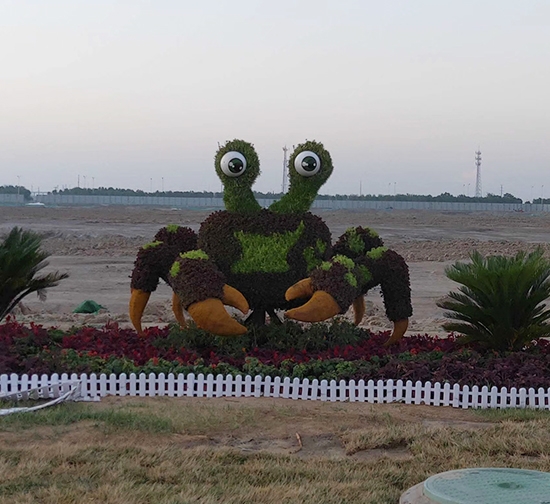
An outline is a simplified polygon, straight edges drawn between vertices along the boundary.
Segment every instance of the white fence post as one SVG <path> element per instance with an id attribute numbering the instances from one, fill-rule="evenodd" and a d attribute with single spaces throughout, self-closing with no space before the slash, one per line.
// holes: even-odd
<path id="1" fill-rule="evenodd" d="M 252 379 L 250 375 L 246 375 L 244 378 L 244 391 L 243 393 L 244 397 L 250 397 L 252 394 Z"/>
<path id="2" fill-rule="evenodd" d="M 329 384 L 329 400 L 334 403 L 337 399 L 337 390 L 338 392 L 337 384 L 336 380 L 331 380 Z"/>
<path id="3" fill-rule="evenodd" d="M 243 379 L 242 375 L 237 375 L 235 379 L 235 397 L 240 397 L 242 396 L 243 388 Z"/>
<path id="4" fill-rule="evenodd" d="M 186 396 L 189 397 L 194 397 L 195 395 L 195 377 L 194 373 L 191 373 L 186 376 L 185 381 L 186 379 Z"/>
<path id="5" fill-rule="evenodd" d="M 261 376 L 260 375 L 256 375 L 254 379 L 254 391 L 253 396 L 256 397 L 261 397 L 262 395 L 262 391 L 263 381 Z"/>

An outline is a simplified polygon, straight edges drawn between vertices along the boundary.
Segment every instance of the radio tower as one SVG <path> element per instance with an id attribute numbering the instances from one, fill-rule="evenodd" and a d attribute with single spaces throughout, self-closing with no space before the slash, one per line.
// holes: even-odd
<path id="1" fill-rule="evenodd" d="M 475 159 L 475 163 L 477 168 L 476 181 L 476 190 L 475 195 L 478 199 L 482 197 L 482 192 L 481 169 L 481 152 L 478 147 L 478 149 L 475 153 L 476 155 Z"/>

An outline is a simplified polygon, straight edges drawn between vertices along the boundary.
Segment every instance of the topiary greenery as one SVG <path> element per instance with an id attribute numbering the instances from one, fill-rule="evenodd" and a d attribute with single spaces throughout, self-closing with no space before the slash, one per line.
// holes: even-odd
<path id="1" fill-rule="evenodd" d="M 544 303 L 550 296 L 550 262 L 543 257 L 543 251 L 539 249 L 531 254 L 520 252 L 513 257 L 498 256 L 484 257 L 476 251 L 470 254 L 471 263 L 456 263 L 446 269 L 446 276 L 461 285 L 457 292 L 450 292 L 447 298 L 438 302 L 438 306 L 446 310 L 445 316 L 454 321 L 443 324 L 444 329 L 461 333 L 465 342 L 476 341 L 491 349 L 500 351 L 521 349 L 535 339 L 545 336 L 550 336 L 550 327 L 547 322 L 550 318 L 550 312 Z"/>
<path id="2" fill-rule="evenodd" d="M 131 278 L 131 288 L 147 292 L 155 292 L 160 278 L 169 283 L 169 276 L 171 268 L 179 254 L 191 251 L 197 248 L 197 236 L 195 232 L 189 228 L 174 225 L 170 225 L 160 229 L 154 237 L 154 241 L 141 247 L 136 258 Z"/>
<path id="3" fill-rule="evenodd" d="M 271 211 L 278 213 L 300 213 L 309 211 L 310 208 L 317 195 L 320 188 L 329 178 L 333 170 L 333 166 L 331 157 L 328 151 L 324 148 L 323 144 L 315 141 L 306 141 L 295 148 L 289 159 L 289 172 L 290 184 L 289 191 L 278 201 L 269 206 Z M 304 151 L 312 152 L 318 156 L 321 164 L 319 171 L 313 176 L 305 177 L 299 174 L 295 168 L 295 163 L 296 157 Z"/>
<path id="4" fill-rule="evenodd" d="M 59 281 L 68 277 L 67 273 L 55 272 L 38 276 L 38 272 L 49 264 L 45 259 L 50 255 L 40 249 L 41 245 L 41 238 L 38 234 L 15 227 L 11 231 L 0 245 L 0 321 L 25 297 L 32 292 L 37 292 L 39 296 L 44 295 L 47 288 L 58 285 Z"/>
<path id="5" fill-rule="evenodd" d="M 266 312 L 277 322 L 274 310 L 291 308 L 305 304 L 300 296 L 311 297 L 315 291 L 322 290 L 332 298 L 330 313 L 318 310 L 314 302 L 305 309 L 315 312 L 314 317 L 296 312 L 286 315 L 302 320 L 327 319 L 338 311 L 345 312 L 353 301 L 360 312 L 361 298 L 374 285 L 381 285 L 388 317 L 393 321 L 402 321 L 412 314 L 408 269 L 402 257 L 384 247 L 382 241 L 374 231 L 363 227 L 351 228 L 331 248 L 331 233 L 324 221 L 308 211 L 320 188 L 333 172 L 331 156 L 321 143 L 309 140 L 295 147 L 289 162 L 290 187 L 288 193 L 267 209 L 262 209 L 252 193 L 252 186 L 260 172 L 260 162 L 252 144 L 241 140 L 231 140 L 220 147 L 215 157 L 215 169 L 224 186 L 225 211 L 214 212 L 201 225 L 197 241 L 193 247 L 194 234 L 190 229 L 168 226 L 156 234 L 155 240 L 139 251 L 132 277 L 132 300 L 146 300 L 162 278 L 171 286 L 184 307 L 198 313 L 204 311 L 192 309 L 191 304 L 205 302 L 204 320 L 194 320 L 200 327 L 214 329 L 211 298 L 221 299 L 224 283 L 240 292 L 253 312 L 247 319 L 256 325 L 264 323 Z M 287 290 L 309 277 L 310 292 L 295 291 L 286 298 Z M 144 304 L 131 301 L 132 321 L 140 321 Z M 233 327 L 223 334 L 240 334 L 245 328 L 226 317 L 226 323 Z M 218 320 L 228 314 L 221 312 L 216 315 Z M 176 241 L 182 249 L 177 251 Z"/>
<path id="6" fill-rule="evenodd" d="M 233 140 L 225 143 L 217 152 L 215 158 L 215 168 L 217 174 L 224 186 L 224 204 L 228 212 L 253 213 L 258 211 L 262 208 L 256 200 L 251 188 L 260 173 L 260 164 L 259 159 L 253 145 L 242 140 Z M 246 160 L 246 168 L 240 176 L 232 177 L 228 176 L 222 169 L 220 163 L 224 155 L 230 152 L 235 152 L 243 155 Z"/>
<path id="7" fill-rule="evenodd" d="M 215 212 L 204 221 L 200 228 L 198 245 L 215 263 L 217 267 L 225 276 L 228 284 L 238 289 L 246 298 L 252 309 L 285 309 L 290 305 L 285 299 L 285 293 L 289 286 L 308 276 L 311 265 L 329 257 L 331 238 L 330 231 L 322 219 L 310 213 L 298 214 L 277 214 L 265 209 L 255 213 Z"/>

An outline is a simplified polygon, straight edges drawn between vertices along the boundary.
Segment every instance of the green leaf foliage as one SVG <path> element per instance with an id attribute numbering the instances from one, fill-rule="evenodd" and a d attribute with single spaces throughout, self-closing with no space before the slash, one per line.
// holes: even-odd
<path id="1" fill-rule="evenodd" d="M 363 252 L 365 248 L 365 244 L 361 238 L 358 234 L 356 228 L 350 228 L 345 232 L 345 237 L 347 245 L 352 252 L 359 254 Z"/>
<path id="2" fill-rule="evenodd" d="M 173 277 L 177 277 L 180 271 L 180 263 L 176 261 L 175 261 L 170 269 L 170 276 Z"/>
<path id="3" fill-rule="evenodd" d="M 183 259 L 206 260 L 209 259 L 208 255 L 203 251 L 199 249 L 200 250 L 194 250 L 180 254 L 180 257 Z"/>
<path id="4" fill-rule="evenodd" d="M 168 233 L 175 233 L 179 230 L 180 226 L 176 224 L 170 224 L 166 226 L 166 229 Z"/>
<path id="5" fill-rule="evenodd" d="M 550 326 L 546 323 L 550 317 L 550 312 L 544 303 L 550 296 L 550 262 L 543 257 L 543 251 L 539 249 L 531 254 L 520 252 L 513 257 L 498 256 L 484 257 L 476 251 L 470 255 L 471 263 L 456 263 L 446 269 L 446 276 L 461 285 L 457 292 L 450 292 L 447 298 L 436 304 L 446 310 L 445 316 L 453 321 L 443 324 L 444 329 L 464 334 L 464 342 L 476 341 L 491 349 L 499 351 L 521 349 L 537 338 L 550 335 Z"/>
<path id="6" fill-rule="evenodd" d="M 295 230 L 282 233 L 275 233 L 270 235 L 250 233 L 243 231 L 239 231 L 235 232 L 235 236 L 241 245 L 242 257 L 232 265 L 231 269 L 233 273 L 247 273 L 262 272 L 271 273 L 288 271 L 290 268 L 287 257 L 290 251 L 296 244 L 304 232 L 305 226 L 302 220 Z"/>
<path id="7" fill-rule="evenodd" d="M 388 249 L 387 247 L 382 246 L 371 250 L 366 253 L 367 257 L 368 257 L 375 260 L 380 259 Z"/>
<path id="8" fill-rule="evenodd" d="M 41 238 L 38 234 L 15 227 L 11 231 L 0 245 L 0 321 L 25 297 L 32 292 L 37 292 L 39 296 L 44 294 L 45 289 L 58 285 L 59 281 L 68 277 L 66 273 L 53 272 L 48 274 L 38 275 L 38 272 L 49 264 L 45 259 L 50 255 L 41 250 Z"/>
<path id="9" fill-rule="evenodd" d="M 369 228 L 364 228 L 360 226 L 358 227 L 350 228 L 338 239 L 333 248 L 333 253 L 353 258 L 356 258 L 362 256 L 372 250 L 383 247 L 383 241 L 381 240 L 376 232 Z"/>
<path id="10" fill-rule="evenodd" d="M 157 247 L 163 243 L 164 242 L 158 241 L 154 241 L 143 245 L 142 249 L 146 250 L 150 248 L 154 248 Z"/>

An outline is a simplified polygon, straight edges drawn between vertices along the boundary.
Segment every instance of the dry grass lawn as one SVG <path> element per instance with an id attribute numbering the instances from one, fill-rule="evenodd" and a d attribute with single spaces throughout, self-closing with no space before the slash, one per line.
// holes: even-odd
<path id="1" fill-rule="evenodd" d="M 404 490 L 438 472 L 472 466 L 506 466 L 550 471 L 550 413 L 527 411 L 484 412 L 419 406 L 331 403 L 262 399 L 112 398 L 96 403 L 71 403 L 33 413 L 0 417 L 0 503 L 68 504 L 73 503 L 138 504 L 231 503 L 351 503 L 396 504 Z"/>

